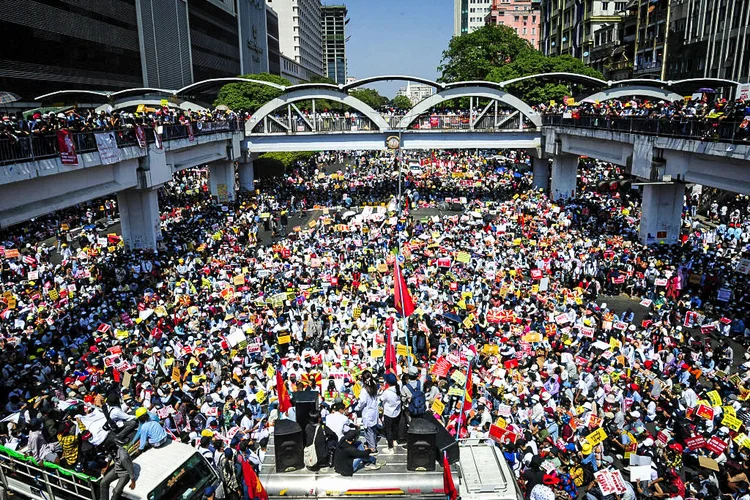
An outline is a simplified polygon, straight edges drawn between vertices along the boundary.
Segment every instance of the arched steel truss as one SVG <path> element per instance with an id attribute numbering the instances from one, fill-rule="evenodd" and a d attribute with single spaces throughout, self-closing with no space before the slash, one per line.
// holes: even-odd
<path id="1" fill-rule="evenodd" d="M 609 100 L 635 96 L 642 97 L 646 97 L 668 101 L 676 101 L 684 99 L 681 95 L 664 89 L 647 86 L 634 85 L 632 86 L 609 88 L 591 95 L 585 98 L 581 99 L 581 102 L 601 102 Z"/>
<path id="2" fill-rule="evenodd" d="M 395 128 L 406 129 L 420 116 L 446 100 L 465 97 L 470 98 L 489 99 L 490 103 L 479 114 L 471 119 L 471 128 L 481 117 L 486 119 L 494 105 L 497 129 L 504 123 L 498 122 L 497 109 L 501 104 L 514 110 L 513 115 L 519 117 L 519 126 L 523 128 L 525 120 L 537 127 L 541 127 L 541 117 L 526 103 L 505 91 L 507 87 L 520 82 L 534 79 L 545 80 L 565 80 L 582 85 L 603 89 L 587 97 L 584 101 L 601 101 L 623 97 L 635 96 L 669 100 L 675 100 L 681 97 L 670 88 L 696 84 L 736 87 L 738 82 L 720 79 L 695 79 L 672 81 L 637 79 L 617 81 L 606 81 L 589 76 L 570 73 L 547 73 L 521 77 L 501 82 L 489 82 L 483 81 L 440 83 L 424 78 L 401 75 L 387 75 L 364 78 L 346 85 L 315 83 L 288 86 L 236 77 L 219 78 L 197 82 L 177 90 L 150 88 L 136 88 L 110 92 L 100 92 L 85 90 L 64 90 L 50 93 L 36 98 L 41 101 L 65 98 L 71 99 L 84 97 L 100 103 L 149 96 L 179 97 L 193 92 L 227 83 L 254 83 L 271 87 L 283 92 L 281 96 L 267 103 L 255 112 L 247 124 L 248 134 L 260 123 L 264 123 L 264 130 L 269 131 L 268 122 L 273 120 L 281 128 L 291 132 L 292 119 L 303 123 L 306 131 L 319 131 L 314 120 L 299 111 L 295 103 L 302 101 L 313 101 L 313 111 L 316 100 L 326 100 L 341 103 L 357 111 L 376 128 L 382 131 Z M 411 81 L 434 87 L 437 93 L 419 103 L 396 123 L 389 124 L 377 111 L 347 92 L 352 89 L 376 82 L 394 80 Z M 287 120 L 286 124 L 276 118 L 278 108 L 286 107 Z M 506 113 L 501 120 L 506 123 L 509 117 Z"/>
<path id="3" fill-rule="evenodd" d="M 379 130 L 383 131 L 389 128 L 388 124 L 382 116 L 370 106 L 358 99 L 344 92 L 327 88 L 311 88 L 288 92 L 268 102 L 254 113 L 246 125 L 246 134 L 251 133 L 255 126 L 264 123 L 264 131 L 269 131 L 269 120 L 276 122 L 276 124 L 290 132 L 292 118 L 299 118 L 311 131 L 315 131 L 319 128 L 315 120 L 311 120 L 296 107 L 295 103 L 302 101 L 312 101 L 313 113 L 315 115 L 315 100 L 324 100 L 338 102 L 355 109 L 372 122 Z M 274 111 L 286 106 L 286 112 L 289 119 L 288 124 L 271 116 Z"/>

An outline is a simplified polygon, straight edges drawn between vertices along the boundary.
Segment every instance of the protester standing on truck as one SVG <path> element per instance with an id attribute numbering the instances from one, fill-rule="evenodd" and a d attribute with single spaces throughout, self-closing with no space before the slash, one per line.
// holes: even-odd
<path id="1" fill-rule="evenodd" d="M 136 476 L 133 461 L 123 446 L 124 442 L 119 439 L 111 444 L 108 451 L 111 455 L 108 459 L 109 462 L 107 468 L 103 471 L 104 475 L 100 483 L 100 500 L 110 500 L 109 492 L 111 483 L 117 480 L 111 500 L 119 500 L 125 487 L 129 479 L 131 491 L 136 488 Z M 111 468 L 113 462 L 114 468 Z"/>

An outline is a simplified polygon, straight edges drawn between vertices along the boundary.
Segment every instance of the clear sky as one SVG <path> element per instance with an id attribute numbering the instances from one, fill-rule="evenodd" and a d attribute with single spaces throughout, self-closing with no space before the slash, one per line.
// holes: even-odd
<path id="1" fill-rule="evenodd" d="M 438 76 L 437 68 L 440 62 L 442 53 L 447 47 L 453 33 L 453 0 L 323 0 L 323 4 L 343 4 L 347 6 L 350 21 L 346 28 L 346 35 L 351 37 L 346 46 L 348 65 L 348 75 L 358 78 L 390 74 L 412 75 L 435 80 Z M 404 82 L 395 81 L 372 85 L 383 95 L 391 98 Z"/>

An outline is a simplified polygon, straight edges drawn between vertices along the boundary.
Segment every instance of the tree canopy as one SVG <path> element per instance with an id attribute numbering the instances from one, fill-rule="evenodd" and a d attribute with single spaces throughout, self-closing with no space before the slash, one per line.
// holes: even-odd
<path id="1" fill-rule="evenodd" d="M 500 82 L 520 77 L 543 73 L 564 72 L 603 78 L 599 72 L 587 66 L 580 60 L 568 55 L 560 56 L 546 56 L 534 49 L 511 28 L 507 26 L 487 25 L 473 32 L 452 38 L 447 50 L 443 52 L 442 64 L 437 68 L 442 74 L 439 81 L 446 82 L 480 80 Z M 584 92 L 584 86 L 565 81 L 555 82 L 533 79 L 509 86 L 505 89 L 530 104 L 534 104 L 562 99 L 566 95 L 571 96 Z"/>
<path id="2" fill-rule="evenodd" d="M 376 90 L 368 88 L 359 88 L 350 91 L 349 94 L 354 97 L 367 104 L 374 109 L 378 109 L 388 103 L 388 99 L 380 95 Z"/>
<path id="3" fill-rule="evenodd" d="M 514 61 L 495 68 L 486 76 L 488 81 L 499 82 L 525 76 L 543 73 L 563 72 L 602 78 L 601 73 L 587 66 L 580 60 L 569 55 L 549 57 L 538 51 L 532 51 L 519 56 Z M 506 87 L 507 91 L 519 97 L 529 104 L 546 103 L 552 100 L 561 101 L 565 95 L 570 96 L 584 92 L 584 87 L 569 82 L 551 83 L 536 79 L 531 79 Z"/>
<path id="4" fill-rule="evenodd" d="M 402 110 L 408 110 L 412 108 L 412 104 L 409 98 L 403 95 L 397 95 L 391 100 L 390 105 L 394 108 Z"/>
<path id="5" fill-rule="evenodd" d="M 225 85 L 220 89 L 213 106 L 225 105 L 234 110 L 238 110 L 242 109 L 254 112 L 267 102 L 282 95 L 282 91 L 272 87 L 261 84 L 238 82 Z M 266 73 L 254 74 L 241 75 L 242 78 L 264 81 L 286 86 L 290 86 L 291 82 L 286 79 L 279 76 Z"/>
<path id="6" fill-rule="evenodd" d="M 440 82 L 447 82 L 477 80 L 483 80 L 494 68 L 511 62 L 521 55 L 534 50 L 527 41 L 519 37 L 511 27 L 502 25 L 486 25 L 472 32 L 451 39 L 447 50 L 443 51 L 441 63 L 438 69 L 441 73 Z"/>

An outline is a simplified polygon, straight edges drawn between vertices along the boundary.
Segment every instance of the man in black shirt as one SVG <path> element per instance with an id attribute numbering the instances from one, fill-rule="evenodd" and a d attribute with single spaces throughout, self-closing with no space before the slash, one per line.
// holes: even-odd
<path id="1" fill-rule="evenodd" d="M 357 471 L 363 468 L 371 470 L 377 470 L 386 462 L 377 462 L 375 457 L 370 456 L 371 452 L 363 450 L 361 443 L 355 444 L 360 433 L 356 430 L 349 430 L 339 442 L 335 455 L 335 471 L 344 476 L 351 476 Z"/>

